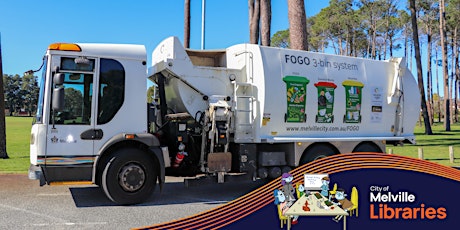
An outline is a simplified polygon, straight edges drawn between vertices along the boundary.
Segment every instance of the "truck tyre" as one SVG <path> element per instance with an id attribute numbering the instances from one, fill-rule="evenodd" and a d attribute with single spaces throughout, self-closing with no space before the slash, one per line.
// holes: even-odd
<path id="1" fill-rule="evenodd" d="M 155 163 L 152 158 L 139 149 L 129 148 L 121 149 L 114 153 L 105 167 L 102 176 L 102 187 L 107 197 L 115 203 L 123 205 L 128 205 L 140 203 L 149 198 L 152 194 L 156 185 L 157 173 L 155 169 Z"/>
<path id="2" fill-rule="evenodd" d="M 353 152 L 373 152 L 382 153 L 383 151 L 375 144 L 371 142 L 363 142 L 354 148 Z"/>
<path id="3" fill-rule="evenodd" d="M 330 156 L 335 154 L 339 154 L 337 150 L 331 146 L 326 144 L 316 144 L 306 150 L 303 154 L 300 160 L 300 165 L 302 165 L 318 159 Z"/>

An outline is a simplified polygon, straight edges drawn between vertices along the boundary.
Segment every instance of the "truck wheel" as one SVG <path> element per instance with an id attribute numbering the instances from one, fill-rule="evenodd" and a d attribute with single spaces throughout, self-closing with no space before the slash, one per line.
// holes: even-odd
<path id="1" fill-rule="evenodd" d="M 152 194 L 156 185 L 157 173 L 154 161 L 142 151 L 138 149 L 131 149 L 121 149 L 113 154 L 104 169 L 102 176 L 102 187 L 107 197 L 114 202 L 123 205 L 128 205 L 140 203 L 149 198 Z"/>
<path id="2" fill-rule="evenodd" d="M 353 152 L 371 152 L 382 153 L 383 151 L 375 144 L 371 142 L 363 142 L 358 145 L 358 146 L 354 148 Z"/>
<path id="3" fill-rule="evenodd" d="M 338 154 L 337 150 L 331 146 L 326 144 L 317 144 L 308 149 L 307 147 L 307 149 L 303 154 L 300 160 L 300 165 L 302 165 L 318 159 L 323 158 L 336 154 Z"/>

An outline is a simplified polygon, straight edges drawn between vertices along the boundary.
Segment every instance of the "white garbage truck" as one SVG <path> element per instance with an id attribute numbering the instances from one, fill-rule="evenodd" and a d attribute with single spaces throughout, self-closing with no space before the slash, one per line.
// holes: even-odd
<path id="1" fill-rule="evenodd" d="M 142 202 L 151 196 L 157 183 L 163 186 L 166 175 L 186 176 L 203 174 L 221 183 L 235 174 L 253 180 L 259 178 L 274 178 L 302 164 L 335 154 L 359 152 L 385 152 L 385 144 L 415 143 L 413 131 L 420 109 L 420 97 L 416 81 L 401 57 L 381 61 L 246 44 L 235 45 L 223 50 L 197 50 L 185 49 L 176 37 L 170 37 L 161 42 L 152 53 L 152 66 L 148 67 L 145 47 L 140 45 L 69 43 L 56 43 L 49 46 L 44 58 L 37 113 L 31 132 L 29 178 L 40 179 L 40 184 L 95 184 L 101 186 L 109 199 L 120 204 L 133 204 Z M 152 103 L 147 103 L 147 86 L 155 87 Z"/>

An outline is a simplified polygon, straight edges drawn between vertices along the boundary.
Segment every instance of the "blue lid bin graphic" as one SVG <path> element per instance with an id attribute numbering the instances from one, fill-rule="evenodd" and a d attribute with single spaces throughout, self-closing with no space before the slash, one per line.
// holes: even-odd
<path id="1" fill-rule="evenodd" d="M 360 112 L 361 112 L 362 89 L 364 86 L 364 84 L 360 82 L 351 80 L 347 80 L 341 83 L 345 87 L 346 97 L 346 112 L 344 116 L 344 123 L 360 123 L 361 121 L 361 116 Z"/>
<path id="2" fill-rule="evenodd" d="M 306 113 L 305 115 L 306 107 L 306 87 L 309 82 L 308 78 L 297 76 L 286 76 L 282 79 L 286 84 L 287 90 L 286 94 L 287 98 L 287 112 L 285 115 L 285 122 L 306 122 Z"/>

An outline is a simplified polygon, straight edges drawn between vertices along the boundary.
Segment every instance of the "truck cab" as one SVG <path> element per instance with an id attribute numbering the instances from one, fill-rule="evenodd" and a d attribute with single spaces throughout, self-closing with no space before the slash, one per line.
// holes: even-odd
<path id="1" fill-rule="evenodd" d="M 108 163 L 125 155 L 130 155 L 130 151 L 141 159 L 146 158 L 154 164 L 159 161 L 150 147 L 159 145 L 157 138 L 148 132 L 146 98 L 146 52 L 144 47 L 139 45 L 89 44 L 71 44 L 57 43 L 49 46 L 44 59 L 44 66 L 42 71 L 38 106 L 36 118 L 32 127 L 30 151 L 31 167 L 31 177 L 37 176 L 42 178 L 42 183 L 55 184 L 73 182 L 103 185 L 110 194 L 110 180 L 102 178 L 104 174 L 109 174 Z M 135 193 L 142 189 L 148 177 L 154 183 L 159 172 L 157 166 L 155 170 L 148 169 L 140 159 L 134 159 L 114 170 L 127 181 L 115 180 L 121 189 L 120 193 Z M 153 171 L 152 175 L 148 175 L 147 171 Z"/>

